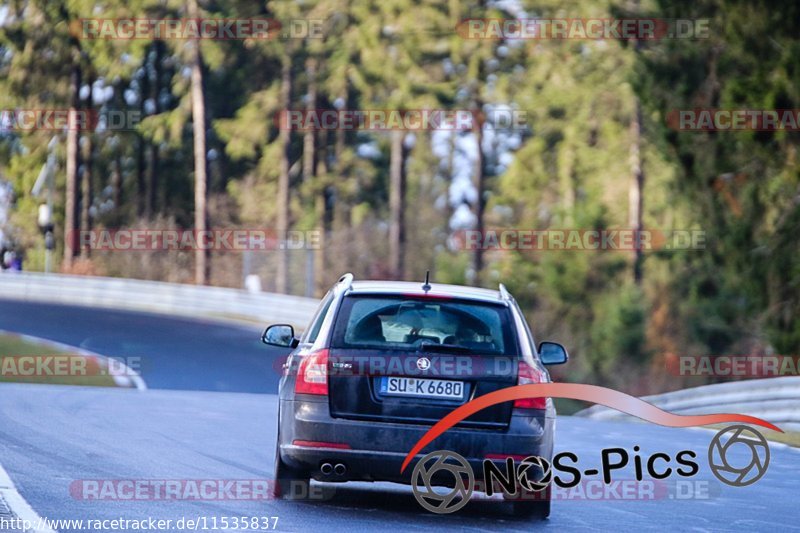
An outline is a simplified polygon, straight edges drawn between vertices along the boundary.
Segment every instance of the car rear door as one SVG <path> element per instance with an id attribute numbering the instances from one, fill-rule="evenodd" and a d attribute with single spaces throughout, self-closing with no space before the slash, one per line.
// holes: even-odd
<path id="1" fill-rule="evenodd" d="M 352 316 L 359 298 L 347 296 L 344 301 L 334 327 L 329 355 L 329 396 L 331 415 L 342 418 L 429 425 L 436 422 L 460 405 L 481 396 L 517 383 L 519 348 L 510 309 L 501 303 L 493 304 L 462 302 L 423 304 L 422 310 L 430 313 L 435 319 L 419 322 L 421 326 L 412 339 L 407 332 L 401 340 L 415 342 L 375 342 L 365 347 L 358 342 L 348 342 L 348 325 L 356 327 L 370 317 Z M 495 337 L 502 336 L 502 342 L 489 335 L 482 336 L 483 342 L 441 343 L 444 339 L 453 342 L 455 335 L 448 336 L 446 328 L 454 325 L 436 324 L 434 312 L 443 317 L 449 309 L 451 316 L 461 316 L 474 328 L 481 317 L 492 317 L 493 326 L 487 328 Z M 491 429 L 506 429 L 510 420 L 512 403 L 506 402 L 480 411 L 463 422 L 461 426 Z M 388 335 L 393 326 L 384 316 L 381 332 Z M 405 299 L 403 305 L 415 299 Z M 376 325 L 373 334 L 379 336 Z"/>

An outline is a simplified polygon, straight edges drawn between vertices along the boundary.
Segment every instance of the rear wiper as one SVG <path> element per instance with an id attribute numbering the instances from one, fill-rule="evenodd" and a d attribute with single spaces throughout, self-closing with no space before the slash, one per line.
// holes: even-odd
<path id="1" fill-rule="evenodd" d="M 472 349 L 465 346 L 454 344 L 442 344 L 425 342 L 420 344 L 418 350 L 420 351 L 424 351 L 456 353 L 474 353 Z"/>

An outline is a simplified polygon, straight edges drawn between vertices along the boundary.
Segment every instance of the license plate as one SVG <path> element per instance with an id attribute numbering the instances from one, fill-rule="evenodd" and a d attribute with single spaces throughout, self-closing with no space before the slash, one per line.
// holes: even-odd
<path id="1" fill-rule="evenodd" d="M 415 397 L 420 398 L 432 398 L 453 399 L 462 400 L 464 391 L 464 382 L 422 378 L 394 377 L 382 377 L 380 384 L 380 391 L 383 395 L 390 396 Z"/>

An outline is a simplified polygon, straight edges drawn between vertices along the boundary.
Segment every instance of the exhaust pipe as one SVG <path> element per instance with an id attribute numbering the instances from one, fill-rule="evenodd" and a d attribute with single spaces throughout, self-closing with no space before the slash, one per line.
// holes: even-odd
<path id="1" fill-rule="evenodd" d="M 330 463 L 323 463 L 320 468 L 320 470 L 322 474 L 327 476 L 331 474 L 333 472 L 334 468 Z"/>
<path id="2" fill-rule="evenodd" d="M 335 465 L 334 470 L 335 474 L 338 476 L 343 476 L 346 472 L 346 466 L 340 463 Z"/>

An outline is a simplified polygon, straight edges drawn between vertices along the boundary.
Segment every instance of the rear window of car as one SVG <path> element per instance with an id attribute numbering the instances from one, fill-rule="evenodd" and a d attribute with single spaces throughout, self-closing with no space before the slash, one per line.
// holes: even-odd
<path id="1" fill-rule="evenodd" d="M 518 355 L 518 347 L 513 328 L 512 315 L 505 305 L 454 299 L 400 297 L 377 295 L 351 295 L 344 299 L 336 320 L 331 347 L 336 348 L 423 351 L 428 349 L 447 352 L 449 346 L 456 352 L 492 355 Z"/>
<path id="2" fill-rule="evenodd" d="M 322 325 L 330 307 L 334 299 L 334 295 L 332 291 L 329 291 L 323 299 L 314 316 L 311 322 L 311 324 L 302 342 L 307 343 L 311 343 L 315 342 L 319 334 Z"/>

